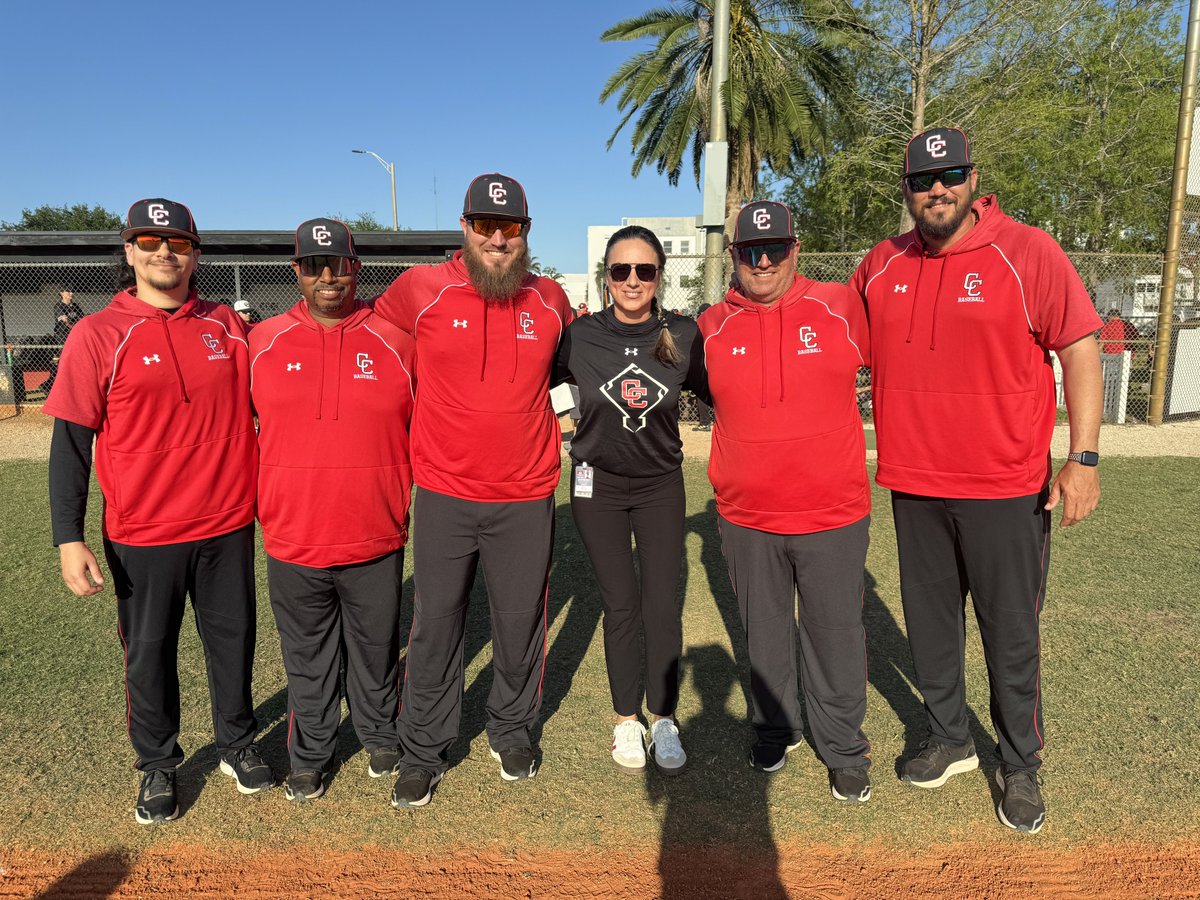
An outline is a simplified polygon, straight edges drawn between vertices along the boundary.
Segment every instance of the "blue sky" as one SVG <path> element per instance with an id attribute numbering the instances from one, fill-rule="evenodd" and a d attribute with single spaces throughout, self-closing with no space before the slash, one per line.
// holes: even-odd
<path id="1" fill-rule="evenodd" d="M 604 146 L 618 119 L 616 104 L 597 102 L 603 82 L 640 44 L 599 42 L 604 28 L 656 5 L 656 0 L 485 2 L 407 3 L 230 2 L 111 4 L 48 1 L 13 5 L 5 10 L 5 138 L 0 143 L 0 220 L 17 221 L 24 206 L 97 203 L 123 214 L 132 200 L 161 195 L 190 204 L 201 229 L 291 229 L 310 216 L 367 211 L 390 224 L 391 202 L 387 172 L 374 160 L 349 151 L 367 148 L 395 163 L 400 224 L 417 229 L 456 228 L 466 184 L 477 174 L 500 170 L 525 184 L 534 221 L 529 245 L 541 262 L 569 273 L 585 270 L 586 225 L 614 223 L 627 216 L 699 214 L 702 197 L 690 177 L 674 189 L 653 170 L 633 179 L 629 140 L 624 131 L 610 152 Z"/>

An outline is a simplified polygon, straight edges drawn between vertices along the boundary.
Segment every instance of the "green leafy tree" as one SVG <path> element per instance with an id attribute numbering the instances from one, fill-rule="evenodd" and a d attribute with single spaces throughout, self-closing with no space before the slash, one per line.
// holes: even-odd
<path id="1" fill-rule="evenodd" d="M 388 231 L 393 230 L 379 221 L 371 212 L 361 212 L 354 216 L 346 216 L 338 212 L 328 217 L 342 221 L 349 227 L 352 232 Z"/>
<path id="2" fill-rule="evenodd" d="M 727 223 L 742 203 L 755 196 L 764 166 L 776 172 L 827 147 L 825 125 L 830 108 L 840 104 L 847 75 L 837 52 L 837 38 L 858 26 L 851 10 L 838 0 L 730 0 L 729 78 L 724 87 L 729 149 L 729 177 L 726 201 Z M 691 0 L 657 8 L 617 23 L 602 34 L 602 41 L 654 40 L 654 48 L 633 54 L 610 78 L 600 94 L 601 103 L 615 97 L 623 115 L 609 140 L 610 149 L 622 130 L 632 122 L 633 175 L 650 164 L 673 185 L 678 184 L 687 156 L 699 186 L 704 145 L 710 134 L 710 100 L 713 81 L 713 30 L 714 0 Z"/>
<path id="3" fill-rule="evenodd" d="M 552 279 L 561 285 L 563 284 L 563 273 L 555 267 L 543 265 L 536 257 L 532 257 L 530 269 L 533 273 Z"/>
<path id="4" fill-rule="evenodd" d="M 13 223 L 0 223 L 0 230 L 9 231 L 103 231 L 108 232 L 119 231 L 124 225 L 123 217 L 99 205 L 91 206 L 85 203 L 81 204 L 57 206 L 44 205 L 34 209 L 23 209 L 21 221 Z"/>

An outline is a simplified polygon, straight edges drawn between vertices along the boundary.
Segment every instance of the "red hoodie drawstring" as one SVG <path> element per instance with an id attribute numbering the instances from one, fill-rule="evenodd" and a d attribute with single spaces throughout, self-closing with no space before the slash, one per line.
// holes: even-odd
<path id="1" fill-rule="evenodd" d="M 766 408 L 765 390 L 767 377 L 767 371 L 765 353 L 765 329 L 764 316 L 760 310 L 757 316 L 760 335 L 760 395 L 760 408 Z"/>
<path id="2" fill-rule="evenodd" d="M 483 347 L 479 380 L 483 382 L 485 377 L 488 349 L 488 314 L 490 305 L 486 299 L 483 302 Z"/>
<path id="3" fill-rule="evenodd" d="M 173 364 L 176 375 L 179 392 L 179 400 L 183 403 L 190 403 L 190 399 L 187 393 L 181 369 L 174 349 L 167 322 L 168 316 L 160 314 L 158 317 L 162 328 L 168 352 Z"/>
<path id="4" fill-rule="evenodd" d="M 918 250 L 919 265 L 917 278 L 911 301 L 909 326 L 905 341 L 905 343 L 911 343 L 915 324 L 915 318 L 918 301 L 920 294 L 920 286 L 926 257 L 926 253 L 921 249 L 919 244 L 914 244 Z"/>
<path id="5" fill-rule="evenodd" d="M 317 394 L 317 412 L 315 418 L 319 420 L 322 419 L 323 411 L 323 399 L 325 379 L 325 328 L 318 326 L 317 330 L 320 337 L 320 358 L 321 360 Z"/>
<path id="6" fill-rule="evenodd" d="M 511 332 L 512 348 L 512 369 L 508 379 L 509 383 L 514 383 L 517 370 L 517 363 L 519 344 L 516 336 L 517 324 L 517 320 L 516 305 L 517 299 L 515 296 L 509 304 L 512 328 Z"/>

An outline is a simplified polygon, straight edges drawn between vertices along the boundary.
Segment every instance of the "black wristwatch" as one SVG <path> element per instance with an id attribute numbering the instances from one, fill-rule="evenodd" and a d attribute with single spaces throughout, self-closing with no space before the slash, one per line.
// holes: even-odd
<path id="1" fill-rule="evenodd" d="M 1099 461 L 1099 456 L 1098 452 L 1092 451 L 1082 451 L 1069 453 L 1068 452 L 1067 459 L 1085 466 L 1094 467 L 1098 465 Z"/>

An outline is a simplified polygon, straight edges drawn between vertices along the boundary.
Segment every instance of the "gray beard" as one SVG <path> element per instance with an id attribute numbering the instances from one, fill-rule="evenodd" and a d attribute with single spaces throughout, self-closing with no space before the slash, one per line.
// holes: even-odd
<path id="1" fill-rule="evenodd" d="M 512 259 L 507 267 L 498 271 L 484 263 L 479 252 L 471 244 L 463 244 L 463 261 L 473 286 L 479 295 L 488 303 L 500 305 L 509 302 L 516 297 L 529 273 L 531 257 L 527 244 L 520 255 Z"/>

